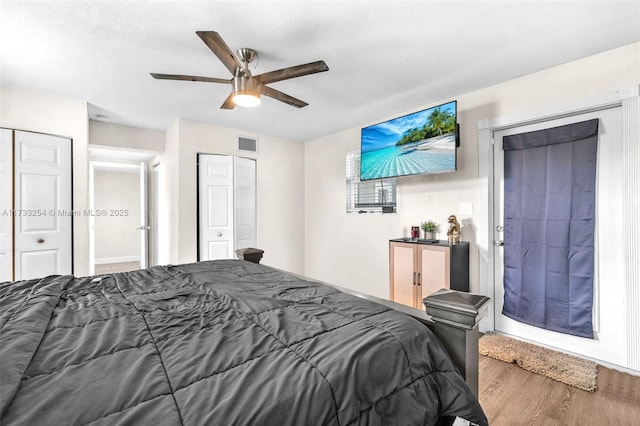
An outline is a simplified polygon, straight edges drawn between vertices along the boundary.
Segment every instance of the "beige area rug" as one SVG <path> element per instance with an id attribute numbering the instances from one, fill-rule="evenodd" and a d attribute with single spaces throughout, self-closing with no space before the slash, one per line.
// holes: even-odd
<path id="1" fill-rule="evenodd" d="M 515 363 L 524 369 L 589 392 L 595 391 L 597 378 L 597 363 L 552 350 L 494 333 L 487 333 L 479 340 L 479 353 L 508 363 Z"/>

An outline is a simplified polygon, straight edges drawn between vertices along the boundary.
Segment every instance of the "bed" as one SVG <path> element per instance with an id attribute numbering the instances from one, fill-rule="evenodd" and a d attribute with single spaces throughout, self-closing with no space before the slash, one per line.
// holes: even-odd
<path id="1" fill-rule="evenodd" d="M 168 425 L 420 425 L 451 424 L 457 418 L 482 426 L 488 423 L 477 400 L 439 340 L 423 323 L 390 307 L 348 294 L 328 285 L 245 260 L 220 260 L 173 266 L 159 266 L 132 272 L 92 277 L 53 276 L 42 279 L 0 284 L 0 424 L 73 424 L 94 425 L 137 424 Z"/>

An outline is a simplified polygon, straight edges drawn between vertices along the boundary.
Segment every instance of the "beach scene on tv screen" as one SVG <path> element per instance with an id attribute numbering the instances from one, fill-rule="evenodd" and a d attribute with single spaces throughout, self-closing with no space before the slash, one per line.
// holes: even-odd
<path id="1" fill-rule="evenodd" d="M 448 103 L 374 125 L 362 129 L 361 154 L 361 180 L 426 173 L 441 173 L 454 171 L 456 167 L 455 149 L 456 145 L 456 101 Z"/>

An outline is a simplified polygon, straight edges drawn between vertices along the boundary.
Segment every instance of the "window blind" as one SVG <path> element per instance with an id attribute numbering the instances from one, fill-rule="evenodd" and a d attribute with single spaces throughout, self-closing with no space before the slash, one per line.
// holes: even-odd
<path id="1" fill-rule="evenodd" d="M 346 213 L 370 213 L 374 212 L 393 213 L 396 211 L 396 180 L 395 178 L 366 181 L 360 181 L 360 150 L 346 152 Z"/>

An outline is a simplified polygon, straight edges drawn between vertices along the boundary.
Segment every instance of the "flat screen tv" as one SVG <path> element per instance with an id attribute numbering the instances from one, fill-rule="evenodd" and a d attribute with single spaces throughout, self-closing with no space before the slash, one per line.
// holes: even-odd
<path id="1" fill-rule="evenodd" d="M 422 174 L 432 174 L 456 171 L 456 149 L 458 138 L 457 113 L 457 101 L 450 102 L 363 128 L 361 132 L 361 163 L 360 180 L 368 180 Z"/>

